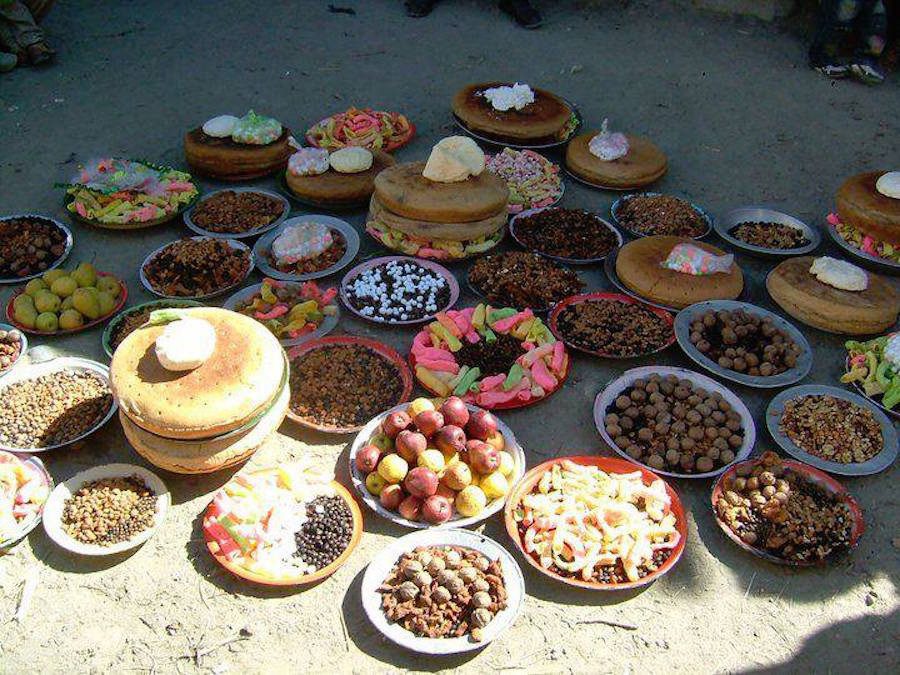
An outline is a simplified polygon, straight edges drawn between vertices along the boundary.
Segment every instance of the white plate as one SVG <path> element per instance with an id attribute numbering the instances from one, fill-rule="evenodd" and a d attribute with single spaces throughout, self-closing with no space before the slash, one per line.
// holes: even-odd
<path id="1" fill-rule="evenodd" d="M 49 537 L 62 548 L 81 555 L 94 556 L 114 555 L 134 548 L 150 539 L 164 519 L 171 502 L 171 498 L 167 487 L 155 474 L 140 466 L 125 464 L 107 464 L 86 470 L 61 483 L 53 490 L 44 507 L 43 518 L 44 529 Z M 138 476 L 157 496 L 157 504 L 154 525 L 129 540 L 106 546 L 82 543 L 68 535 L 62 527 L 62 515 L 65 502 L 86 483 L 105 478 L 133 476 Z"/>
<path id="2" fill-rule="evenodd" d="M 492 641 L 513 624 L 521 611 L 525 594 L 524 579 L 521 570 L 511 554 L 490 538 L 477 533 L 458 529 L 440 529 L 411 533 L 396 540 L 380 551 L 368 566 L 364 575 L 361 587 L 361 597 L 364 610 L 372 623 L 384 636 L 398 645 L 419 653 L 435 655 L 448 655 L 481 649 Z M 421 546 L 436 546 L 452 545 L 470 548 L 478 551 L 491 560 L 499 560 L 502 567 L 505 588 L 507 592 L 507 607 L 496 615 L 492 621 L 483 629 L 483 639 L 476 643 L 468 636 L 456 638 L 430 638 L 418 637 L 398 624 L 389 622 L 381 608 L 382 594 L 377 590 L 387 577 L 401 555 Z"/>
<path id="3" fill-rule="evenodd" d="M 184 214 L 184 221 L 188 228 L 202 236 L 220 239 L 237 239 L 250 238 L 262 234 L 278 227 L 289 215 L 291 208 L 289 201 L 282 195 L 266 189 L 251 187 L 224 188 L 204 195 Z M 260 194 L 277 200 L 282 204 L 283 210 L 281 215 L 270 223 L 242 232 L 213 232 L 205 229 L 195 223 L 192 218 L 194 211 L 203 203 L 215 195 L 229 191 L 238 193 L 247 192 Z"/>
<path id="4" fill-rule="evenodd" d="M 479 515 L 465 518 L 456 517 L 440 525 L 431 525 L 427 523 L 405 519 L 398 513 L 384 508 L 378 499 L 367 490 L 365 484 L 365 477 L 356 467 L 355 458 L 360 449 L 366 445 L 371 437 L 376 433 L 382 421 L 392 412 L 406 409 L 410 403 L 402 403 L 380 414 L 368 422 L 357 435 L 351 446 L 349 459 L 351 479 L 357 491 L 365 503 L 379 515 L 401 526 L 419 529 L 443 529 L 467 527 L 475 524 L 502 510 L 506 500 L 506 496 L 497 498 L 490 502 Z M 505 450 L 511 454 L 515 461 L 515 472 L 509 480 L 510 490 L 521 479 L 525 472 L 526 461 L 523 449 L 517 442 L 511 429 L 498 417 L 498 430 L 503 434 L 506 446 Z M 467 403 L 467 408 L 472 412 L 482 409 Z"/>
<path id="5" fill-rule="evenodd" d="M 222 295 L 240 286 L 252 274 L 255 264 L 254 253 L 247 245 L 235 239 L 218 239 L 208 236 L 194 236 L 189 239 L 197 241 L 207 239 L 226 242 L 233 249 L 245 251 L 249 254 L 250 259 L 248 268 L 244 276 L 233 284 L 216 290 L 210 293 L 194 296 L 172 296 L 166 295 L 154 288 L 145 274 L 145 266 L 164 249 L 180 240 L 167 243 L 150 253 L 140 265 L 139 276 L 143 286 L 151 293 L 162 298 L 176 300 L 203 300 Z"/>
<path id="6" fill-rule="evenodd" d="M 25 455 L 8 453 L 0 450 L 0 463 L 6 463 L 9 458 L 27 465 L 37 472 L 46 488 L 51 491 L 54 486 L 53 480 L 40 458 L 34 455 Z M 18 528 L 7 540 L 0 540 L 0 552 L 6 551 L 12 548 L 40 524 L 46 501 L 41 504 L 36 514 L 29 520 L 20 523 Z"/>
<path id="7" fill-rule="evenodd" d="M 660 366 L 647 366 L 630 369 L 608 384 L 596 397 L 593 412 L 595 425 L 605 443 L 618 454 L 629 461 L 636 463 L 659 475 L 680 478 L 709 478 L 719 475 L 731 465 L 749 457 L 756 441 L 756 428 L 752 415 L 740 398 L 731 391 L 709 377 L 683 368 Z M 744 432 L 742 445 L 735 453 L 735 459 L 729 464 L 706 473 L 679 473 L 656 469 L 634 459 L 616 445 L 605 429 L 604 419 L 607 409 L 612 405 L 619 394 L 637 379 L 645 379 L 654 373 L 664 377 L 671 374 L 690 381 L 695 385 L 712 392 L 719 392 L 723 397 L 740 416 Z"/>

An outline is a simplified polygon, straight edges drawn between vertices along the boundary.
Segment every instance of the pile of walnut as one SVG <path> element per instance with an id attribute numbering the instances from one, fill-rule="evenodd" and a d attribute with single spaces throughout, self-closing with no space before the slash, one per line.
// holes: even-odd
<path id="1" fill-rule="evenodd" d="M 419 547 L 401 556 L 378 591 L 383 594 L 382 607 L 388 619 L 399 624 L 419 637 L 438 638 L 455 638 L 469 634 L 472 640 L 478 642 L 482 640 L 482 631 L 499 612 L 506 608 L 507 594 L 499 561 L 492 561 L 473 549 L 456 546 Z"/>
<path id="2" fill-rule="evenodd" d="M 783 559 L 795 562 L 817 562 L 834 553 L 848 549 L 852 533 L 852 522 L 849 508 L 839 496 L 825 490 L 802 475 L 783 465 L 780 457 L 773 452 L 765 452 L 756 463 L 748 462 L 737 465 L 735 476 L 726 478 L 721 495 L 716 502 L 716 511 L 721 520 L 748 545 L 765 550 Z"/>

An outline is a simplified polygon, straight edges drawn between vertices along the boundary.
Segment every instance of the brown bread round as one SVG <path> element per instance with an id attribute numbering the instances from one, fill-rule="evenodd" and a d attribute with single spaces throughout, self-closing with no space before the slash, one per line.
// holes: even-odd
<path id="1" fill-rule="evenodd" d="M 589 183 L 602 187 L 617 189 L 630 189 L 644 187 L 656 181 L 667 172 L 667 157 L 654 143 L 642 136 L 626 135 L 629 143 L 629 151 L 624 157 L 611 161 L 603 161 L 590 153 L 589 142 L 598 132 L 594 131 L 576 136 L 569 142 L 566 152 L 566 167 L 573 174 Z"/>
<path id="2" fill-rule="evenodd" d="M 187 132 L 184 139 L 184 148 L 186 160 L 191 169 L 196 173 L 216 179 L 238 181 L 264 176 L 282 169 L 293 152 L 288 142 L 291 132 L 285 126 L 280 137 L 271 143 L 264 145 L 257 145 L 237 143 L 229 137 L 217 138 L 209 136 L 199 127 Z"/>
<path id="3" fill-rule="evenodd" d="M 494 216 L 482 220 L 464 223 L 439 223 L 407 218 L 398 215 L 385 208 L 373 194 L 370 201 L 369 220 L 373 220 L 408 235 L 432 241 L 436 239 L 444 239 L 454 241 L 470 241 L 493 234 L 504 227 L 507 221 L 507 213 L 505 208 Z"/>
<path id="4" fill-rule="evenodd" d="M 876 182 L 885 171 L 858 174 L 849 178 L 841 185 L 836 195 L 836 207 L 841 220 L 845 223 L 853 226 L 877 240 L 896 246 L 900 244 L 900 199 L 889 198 L 876 190 Z"/>
<path id="5" fill-rule="evenodd" d="M 481 93 L 487 89 L 502 86 L 512 86 L 512 82 L 488 82 L 469 85 L 456 93 L 453 99 L 452 108 L 457 117 L 472 131 L 487 134 L 501 140 L 525 142 L 551 142 L 561 140 L 561 135 L 571 116 L 572 110 L 564 100 L 548 91 L 532 87 L 535 95 L 535 101 L 520 110 L 497 111 Z"/>
<path id="6" fill-rule="evenodd" d="M 375 178 L 382 170 L 395 164 L 394 158 L 385 152 L 373 151 L 373 162 L 371 167 L 365 171 L 351 174 L 341 173 L 331 169 L 322 174 L 314 176 L 296 176 L 289 171 L 285 172 L 285 180 L 290 190 L 300 199 L 325 206 L 365 205 L 373 193 Z"/>

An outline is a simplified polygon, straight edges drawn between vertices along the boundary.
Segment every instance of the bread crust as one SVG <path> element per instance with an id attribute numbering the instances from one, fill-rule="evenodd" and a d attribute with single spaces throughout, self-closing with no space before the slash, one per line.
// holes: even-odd
<path id="1" fill-rule="evenodd" d="M 505 209 L 490 218 L 464 223 L 439 223 L 407 218 L 397 215 L 386 208 L 378 201 L 377 197 L 373 195 L 370 201 L 369 220 L 378 222 L 408 235 L 431 241 L 438 239 L 454 241 L 471 241 L 493 234 L 504 227 L 507 221 L 507 214 Z"/>
<path id="2" fill-rule="evenodd" d="M 209 136 L 203 132 L 200 126 L 186 133 L 184 139 L 184 150 L 187 163 L 194 172 L 212 178 L 237 181 L 264 176 L 284 168 L 292 151 L 288 141 L 291 135 L 290 129 L 284 127 L 281 136 L 270 144 L 258 145 L 236 143 L 230 138 L 217 138 Z"/>
<path id="3" fill-rule="evenodd" d="M 349 174 L 340 173 L 332 169 L 322 174 L 311 176 L 297 176 L 288 171 L 284 174 L 288 189 L 300 199 L 325 206 L 332 205 L 365 204 L 374 191 L 375 178 L 383 170 L 395 164 L 394 158 L 385 152 L 373 151 L 373 162 L 371 167 L 365 171 Z"/>
<path id="4" fill-rule="evenodd" d="M 889 198 L 876 190 L 876 182 L 886 171 L 878 171 L 858 174 L 847 179 L 841 186 L 836 195 L 836 208 L 841 221 L 856 228 L 875 239 L 895 246 L 900 244 L 900 199 Z"/>
<path id="5" fill-rule="evenodd" d="M 566 150 L 566 167 L 571 173 L 587 182 L 598 186 L 619 189 L 628 189 L 644 187 L 656 181 L 667 172 L 667 157 L 651 140 L 640 136 L 626 135 L 629 143 L 629 152 L 621 158 L 611 161 L 603 161 L 590 153 L 589 142 L 598 132 L 592 131 L 573 138 L 569 143 Z"/>
<path id="6" fill-rule="evenodd" d="M 498 111 L 479 93 L 489 88 L 512 85 L 507 82 L 488 82 L 468 85 L 456 93 L 453 99 L 452 108 L 457 117 L 472 131 L 495 136 L 502 140 L 534 142 L 559 140 L 562 132 L 571 117 L 572 110 L 563 99 L 544 89 L 534 88 L 535 100 L 520 111 L 514 110 Z"/>

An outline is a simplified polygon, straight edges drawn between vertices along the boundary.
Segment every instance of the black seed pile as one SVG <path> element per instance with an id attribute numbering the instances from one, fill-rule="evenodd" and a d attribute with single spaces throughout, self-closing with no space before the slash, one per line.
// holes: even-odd
<path id="1" fill-rule="evenodd" d="M 296 556 L 319 570 L 333 562 L 349 546 L 353 530 L 352 512 L 344 500 L 338 496 L 329 497 L 321 496 L 311 501 L 307 506 L 307 520 L 295 537 L 297 547 Z"/>
<path id="2" fill-rule="evenodd" d="M 482 377 L 508 373 L 511 367 L 524 352 L 520 342 L 510 335 L 498 333 L 496 342 L 490 343 L 483 339 L 473 344 L 463 340 L 463 346 L 456 354 L 456 359 L 459 364 L 479 368 Z"/>

